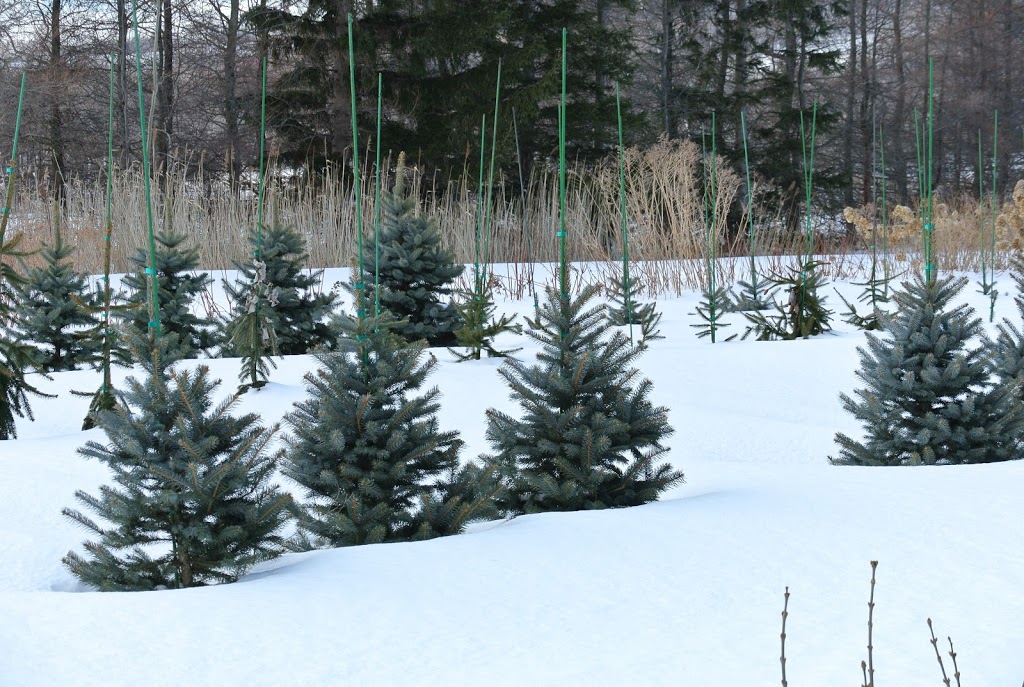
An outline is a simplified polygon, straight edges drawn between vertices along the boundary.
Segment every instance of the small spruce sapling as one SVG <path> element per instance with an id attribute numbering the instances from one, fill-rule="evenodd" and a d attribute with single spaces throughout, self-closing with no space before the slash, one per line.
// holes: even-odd
<path id="1" fill-rule="evenodd" d="M 756 311 L 743 312 L 750 324 L 744 334 L 743 339 L 754 333 L 756 340 L 793 340 L 822 334 L 831 330 L 830 321 L 833 311 L 826 307 L 826 297 L 820 293 L 825 283 L 819 271 L 820 262 L 812 260 L 805 263 L 801 269 L 791 268 L 788 275 L 773 275 L 766 278 L 775 290 L 780 290 L 788 296 L 785 304 L 775 303 L 775 313 Z"/>
<path id="2" fill-rule="evenodd" d="M 1015 388 L 1015 394 L 1024 403 L 1024 332 L 1018 326 L 1004 317 L 997 327 L 997 334 L 993 355 L 995 382 L 999 388 Z M 1024 320 L 1024 256 L 1017 252 L 1011 259 L 1009 272 L 1015 284 L 1016 292 L 1014 299 L 1018 317 Z"/>
<path id="3" fill-rule="evenodd" d="M 78 451 L 83 457 L 99 459 L 111 469 L 116 486 L 102 486 L 98 496 L 76 491 L 76 499 L 103 522 L 97 522 L 76 509 L 65 509 L 63 514 L 99 537 L 84 544 L 85 555 L 69 551 L 63 562 L 82 582 L 96 589 L 125 591 L 189 587 L 234 581 L 253 564 L 275 557 L 282 551 L 280 531 L 287 518 L 291 498 L 270 484 L 277 456 L 267 450 L 277 428 L 264 429 L 255 413 L 236 417 L 229 414 L 239 397 L 235 395 L 216 407 L 210 397 L 217 385 L 205 365 L 194 371 L 174 369 L 180 347 L 166 335 L 154 341 L 147 335 L 126 327 L 123 336 L 144 372 L 143 379 L 129 378 L 115 410 L 97 411 L 94 421 L 106 434 L 109 444 L 90 441 Z"/>
<path id="4" fill-rule="evenodd" d="M 485 350 L 489 357 L 506 357 L 518 352 L 520 348 L 506 349 L 495 348 L 495 337 L 507 333 L 521 333 L 522 327 L 515 323 L 515 316 L 497 315 L 497 308 L 494 302 L 494 284 L 492 280 L 481 277 L 473 289 L 462 293 L 465 301 L 456 307 L 461 320 L 461 326 L 454 332 L 459 346 L 466 350 L 450 349 L 459 362 L 480 360 Z"/>
<path id="5" fill-rule="evenodd" d="M 58 208 L 53 245 L 44 245 L 41 251 L 43 265 L 26 269 L 24 281 L 18 287 L 20 316 L 18 322 L 21 337 L 35 352 L 34 357 L 39 370 L 43 372 L 68 371 L 97 362 L 103 340 L 95 336 L 97 323 L 95 316 L 96 293 L 87 286 L 87 278 L 76 270 L 71 259 L 75 249 L 64 242 Z"/>
<path id="6" fill-rule="evenodd" d="M 847 308 L 847 312 L 843 314 L 845 322 L 865 331 L 872 331 L 881 329 L 881 317 L 882 309 L 889 301 L 890 284 L 898 275 L 879 274 L 877 261 L 873 260 L 867 282 L 860 283 L 855 281 L 854 285 L 863 287 L 863 291 L 855 300 L 870 307 L 870 312 L 862 314 L 858 312 L 856 306 L 848 300 L 836 289 L 837 294 Z"/>
<path id="7" fill-rule="evenodd" d="M 346 546 L 421 539 L 459 533 L 469 521 L 494 516 L 493 495 L 501 489 L 487 469 L 471 466 L 459 469 L 458 453 L 463 443 L 455 431 L 440 431 L 437 417 L 439 390 L 420 390 L 437 363 L 432 356 L 424 360 L 424 341 L 410 344 L 390 332 L 396 323 L 389 315 L 337 320 L 343 332 L 336 351 L 316 351 L 319 369 L 305 376 L 309 396 L 285 419 L 292 430 L 282 472 L 303 487 L 309 500 L 296 511 L 306 545 Z"/>
<path id="8" fill-rule="evenodd" d="M 774 302 L 773 297 L 773 286 L 759 275 L 755 258 L 751 256 L 750 261 L 750 280 L 737 280 L 736 285 L 738 289 L 736 294 L 732 299 L 732 310 L 736 312 L 759 311 L 772 309 Z"/>
<path id="9" fill-rule="evenodd" d="M 29 394 L 43 397 L 47 396 L 28 381 L 27 375 L 36 364 L 35 351 L 21 340 L 16 328 L 17 320 L 18 288 L 24 284 L 24 276 L 17 271 L 11 262 L 29 256 L 20 247 L 22 234 L 0 239 L 0 441 L 16 437 L 16 417 L 33 417 L 28 398 Z"/>
<path id="10" fill-rule="evenodd" d="M 626 290 L 623 277 L 616 276 L 611 279 L 606 292 L 609 302 L 606 313 L 609 324 L 616 327 L 620 326 L 639 325 L 640 329 L 640 346 L 646 346 L 647 342 L 665 338 L 661 335 L 659 327 L 663 315 L 658 312 L 654 303 L 643 303 L 636 300 L 634 296 L 645 288 L 643 283 L 630 279 L 629 290 L 629 297 L 627 303 Z"/>
<path id="11" fill-rule="evenodd" d="M 733 311 L 732 297 L 728 288 L 718 285 L 714 289 L 706 288 L 702 291 L 702 297 L 695 309 L 695 314 L 703 321 L 691 326 L 698 329 L 697 338 L 713 336 L 717 331 L 730 325 L 721 319 L 723 314 Z M 725 340 L 734 339 L 736 335 L 734 334 Z"/>
<path id="12" fill-rule="evenodd" d="M 1024 430 L 1024 411 L 1016 384 L 993 386 L 990 382 L 993 362 L 985 348 L 973 345 L 982 334 L 982 323 L 967 304 L 950 306 L 969 281 L 964 278 L 933 279 L 929 285 L 920 275 L 894 293 L 895 314 L 882 316 L 883 335 L 867 333 L 867 348 L 859 348 L 861 368 L 856 374 L 866 387 L 856 390 L 853 397 L 841 394 L 844 408 L 864 424 L 866 436 L 862 442 L 840 433 L 835 436 L 841 452 L 833 463 L 853 465 L 902 465 L 983 463 L 1019 458 Z"/>
<path id="13" fill-rule="evenodd" d="M 267 361 L 266 353 L 257 356 L 256 336 L 264 343 L 259 346 L 265 351 L 274 350 L 267 345 L 271 338 L 276 342 L 276 355 L 299 355 L 308 353 L 320 346 L 329 347 L 334 344 L 335 334 L 326 321 L 335 304 L 335 294 L 317 288 L 322 284 L 322 270 L 310 271 L 304 268 L 307 258 L 305 238 L 293 229 L 274 225 L 261 233 L 262 247 L 258 248 L 256 231 L 249 234 L 254 257 L 244 264 L 235 263 L 241 277 L 234 284 L 224 283 L 225 290 L 232 304 L 232 318 L 226 328 L 227 352 L 247 359 L 241 376 L 254 380 L 253 371 L 258 379 L 266 379 L 265 365 L 260 366 L 256 358 Z M 267 327 L 268 320 L 273 326 L 273 333 Z"/>
<path id="14" fill-rule="evenodd" d="M 632 346 L 622 332 L 611 332 L 603 306 L 590 306 L 598 289 L 592 286 L 583 288 L 578 298 L 549 288 L 536 322 L 538 328 L 526 331 L 529 337 L 544 346 L 535 366 L 513 359 L 505 360 L 499 372 L 510 388 L 512 397 L 522 410 L 520 418 L 493 409 L 487 410 L 487 437 L 496 453 L 487 458 L 501 476 L 508 490 L 499 501 L 503 511 L 513 514 L 632 506 L 654 501 L 661 491 L 683 480 L 683 474 L 657 460 L 669 451 L 661 442 L 672 433 L 665 407 L 655 407 L 648 398 L 653 383 L 641 378 L 633 363 L 644 349 Z"/>
<path id="15" fill-rule="evenodd" d="M 182 235 L 164 233 L 156 236 L 156 265 L 160 314 L 160 329 L 163 334 L 172 334 L 180 349 L 174 352 L 175 357 L 194 358 L 202 351 L 207 351 L 216 343 L 213 320 L 197 316 L 193 311 L 194 302 L 207 288 L 211 282 L 209 274 L 198 272 L 199 258 L 197 247 L 186 248 L 182 245 L 186 237 Z M 148 272 L 148 251 L 140 249 L 130 260 L 137 270 L 125 276 L 121 284 L 128 290 L 128 303 L 133 307 L 125 313 L 126 323 L 138 334 L 147 334 L 150 328 L 149 291 L 151 280 Z"/>
<path id="16" fill-rule="evenodd" d="M 454 282 L 463 272 L 463 266 L 455 264 L 453 254 L 442 246 L 436 224 L 417 211 L 416 199 L 404 187 L 404 170 L 400 163 L 394 190 L 383 199 L 384 219 L 380 234 L 379 255 L 379 271 L 376 265 L 366 265 L 366 302 L 375 302 L 374 281 L 379 281 L 379 305 L 403 323 L 396 325 L 395 332 L 410 342 L 425 340 L 431 346 L 455 346 L 458 341 L 455 332 L 463 325 L 458 309 L 448 300 L 455 291 Z"/>

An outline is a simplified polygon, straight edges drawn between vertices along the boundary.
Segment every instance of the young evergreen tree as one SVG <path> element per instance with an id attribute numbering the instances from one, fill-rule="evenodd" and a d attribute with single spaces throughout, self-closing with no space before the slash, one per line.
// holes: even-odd
<path id="1" fill-rule="evenodd" d="M 396 186 L 384 201 L 385 216 L 380 234 L 380 253 L 379 270 L 372 264 L 366 267 L 366 303 L 375 303 L 374 280 L 380 283 L 379 306 L 402 322 L 395 327 L 395 332 L 410 342 L 425 340 L 431 346 L 451 346 L 457 343 L 456 331 L 463 325 L 456 305 L 442 299 L 450 298 L 454 291 L 453 281 L 462 274 L 463 266 L 455 264 L 452 253 L 442 247 L 438 229 L 426 216 L 418 213 L 415 198 L 406 193 L 402 165 L 400 160 Z"/>
<path id="2" fill-rule="evenodd" d="M 997 336 L 993 353 L 994 372 L 997 388 L 1015 388 L 1014 394 L 1024 403 L 1024 331 L 1005 317 L 997 326 Z M 1024 319 L 1024 256 L 1018 253 L 1011 258 L 1009 274 L 1015 282 L 1016 290 L 1014 301 L 1019 318 Z"/>
<path id="3" fill-rule="evenodd" d="M 250 371 L 255 342 L 250 338 L 258 333 L 263 340 L 271 337 L 265 326 L 255 327 L 249 313 L 259 312 L 272 326 L 277 355 L 303 355 L 320 346 L 333 346 L 335 335 L 325 320 L 335 305 L 335 294 L 322 292 L 318 287 L 322 282 L 322 271 L 305 271 L 307 257 L 305 239 L 294 229 L 277 226 L 264 229 L 258 243 L 256 232 L 249 234 L 254 257 L 245 263 L 235 263 L 241 277 L 233 285 L 225 282 L 224 286 L 232 305 L 232 320 L 227 324 L 228 352 L 249 359 Z"/>
<path id="4" fill-rule="evenodd" d="M 531 365 L 509 358 L 499 369 L 523 413 L 519 419 L 493 409 L 487 410 L 487 437 L 497 452 L 489 459 L 503 477 L 508 491 L 500 501 L 502 509 L 513 514 L 632 506 L 654 501 L 660 492 L 683 479 L 682 473 L 657 460 L 669 450 L 660 443 L 673 432 L 667 421 L 667 408 L 654 406 L 648 398 L 653 383 L 645 379 L 638 380 L 638 371 L 632 365 L 643 349 L 633 347 L 621 332 L 611 333 L 603 306 L 589 307 L 597 288 L 585 287 L 577 299 L 548 288 L 547 299 L 538 312 L 538 329 L 526 333 L 543 346 L 538 365 Z"/>
<path id="5" fill-rule="evenodd" d="M 34 420 L 27 395 L 46 396 L 28 381 L 27 374 L 36 366 L 35 351 L 24 343 L 16 327 L 19 297 L 18 289 L 24 282 L 24 278 L 11 263 L 29 254 L 20 249 L 22 235 L 17 234 L 12 237 L 0 237 L 0 441 L 16 437 L 16 417 L 27 417 Z"/>
<path id="6" fill-rule="evenodd" d="M 868 348 L 860 348 L 861 368 L 856 374 L 866 386 L 855 391 L 855 398 L 842 394 L 843 407 L 865 424 L 866 438 L 862 443 L 840 433 L 835 436 L 841 450 L 834 463 L 853 465 L 902 465 L 980 463 L 1019 458 L 1024 430 L 1024 410 L 1013 386 L 991 386 L 992 361 L 984 347 L 971 346 L 981 333 L 982 323 L 966 303 L 951 307 L 952 301 L 969 282 L 964 277 L 935 279 L 929 284 L 920 275 L 894 294 L 895 313 L 882 317 L 884 337 L 867 333 Z"/>
<path id="7" fill-rule="evenodd" d="M 451 351 L 459 361 L 480 360 L 485 351 L 489 357 L 506 357 L 519 351 L 519 348 L 501 350 L 495 347 L 495 337 L 505 333 L 521 333 L 521 326 L 515 323 L 515 316 L 499 315 L 494 300 L 494 289 L 492 281 L 481 278 L 473 289 L 463 292 L 464 301 L 456 307 L 462 323 L 455 333 L 458 344 L 463 350 L 453 349 Z"/>
<path id="8" fill-rule="evenodd" d="M 659 328 L 662 314 L 657 311 L 654 303 L 644 303 L 637 300 L 635 294 L 643 290 L 644 286 L 641 282 L 630 280 L 630 290 L 628 300 L 623 277 L 617 276 L 612 278 L 607 294 L 610 302 L 606 312 L 609 323 L 613 326 L 619 326 L 640 325 L 640 345 L 646 346 L 647 342 L 665 338 L 660 333 Z"/>
<path id="9" fill-rule="evenodd" d="M 107 523 L 98 523 L 78 510 L 64 509 L 64 514 L 99 537 L 84 544 L 86 556 L 70 551 L 63 561 L 82 582 L 97 589 L 122 591 L 190 587 L 236 580 L 250 565 L 276 556 L 281 551 L 279 532 L 287 517 L 290 498 L 270 484 L 276 458 L 266 450 L 277 429 L 263 429 L 254 413 L 235 418 L 230 413 L 238 395 L 214 407 L 211 395 L 217 385 L 204 365 L 194 372 L 173 369 L 179 345 L 162 336 L 154 346 L 148 335 L 126 327 L 123 336 L 146 373 L 142 380 L 129 377 L 116 409 L 96 412 L 95 423 L 105 431 L 109 444 L 89 441 L 78 453 L 102 461 L 111 469 L 116 486 L 101 486 L 99 497 L 76 491 L 78 501 Z"/>
<path id="10" fill-rule="evenodd" d="M 792 340 L 819 335 L 831 330 L 830 321 L 833 312 L 825 306 L 827 298 L 820 293 L 824 286 L 824 280 L 818 269 L 819 263 L 812 260 L 805 263 L 802 269 L 791 268 L 789 275 L 773 275 L 766 278 L 775 290 L 780 290 L 789 295 L 785 304 L 775 303 L 775 313 L 758 310 L 743 312 L 750 325 L 742 338 L 754 333 L 757 340 Z"/>
<path id="11" fill-rule="evenodd" d="M 86 277 L 75 269 L 71 259 L 75 249 L 64 243 L 59 221 L 55 228 L 55 238 L 52 246 L 44 246 L 41 252 L 44 265 L 27 269 L 24 282 L 18 286 L 20 308 L 18 327 L 22 340 L 35 351 L 35 358 L 39 371 L 46 372 L 73 370 L 97 362 L 103 340 L 96 336 L 97 320 L 92 311 L 97 299 L 94 291 L 88 288 Z"/>
<path id="12" fill-rule="evenodd" d="M 395 323 L 387 316 L 340 320 L 344 332 L 335 352 L 315 352 L 321 368 L 305 376 L 309 395 L 286 420 L 293 432 L 282 471 L 304 488 L 309 499 L 299 514 L 300 527 L 317 545 L 342 546 L 421 539 L 459 533 L 469 521 L 494 514 L 492 495 L 497 488 L 488 471 L 477 467 L 458 468 L 458 453 L 463 443 L 455 431 L 441 432 L 437 418 L 439 390 L 419 391 L 437 363 L 433 357 L 424 360 L 424 343 L 408 344 L 390 332 Z"/>
<path id="13" fill-rule="evenodd" d="M 194 300 L 212 283 L 209 274 L 197 272 L 199 264 L 198 250 L 194 247 L 184 249 L 185 236 L 163 233 L 156 237 L 156 261 L 161 333 L 177 343 L 180 349 L 174 352 L 175 357 L 194 358 L 214 345 L 216 338 L 212 320 L 193 313 Z M 133 307 L 125 312 L 126 323 L 139 334 L 148 334 L 150 319 L 148 290 L 151 277 L 147 274 L 148 252 L 140 249 L 130 260 L 136 267 L 136 272 L 125 275 L 122 284 L 128 291 L 128 304 Z"/>

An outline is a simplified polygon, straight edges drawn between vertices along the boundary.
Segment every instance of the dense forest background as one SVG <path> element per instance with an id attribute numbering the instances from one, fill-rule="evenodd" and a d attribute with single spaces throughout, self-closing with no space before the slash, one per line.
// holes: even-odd
<path id="1" fill-rule="evenodd" d="M 499 59 L 503 70 L 497 160 L 512 185 L 522 162 L 526 174 L 556 157 L 562 26 L 568 27 L 568 156 L 582 162 L 596 161 L 616 149 L 616 84 L 621 88 L 628 142 L 643 147 L 663 137 L 707 140 L 714 123 L 717 150 L 740 167 L 744 157 L 741 112 L 748 130 L 750 166 L 785 201 L 797 206 L 802 198 L 800 121 L 816 120 L 818 201 L 833 207 L 869 203 L 884 167 L 892 201 L 912 204 L 917 191 L 916 132 L 926 120 L 929 64 L 934 63 L 934 182 L 943 195 L 977 192 L 979 139 L 991 166 L 995 112 L 1001 137 L 995 171 L 998 184 L 1011 186 L 1020 174 L 1024 101 L 1014 87 L 1024 52 L 1024 0 L 370 0 L 156 0 L 138 5 L 143 86 L 157 168 L 178 164 L 235 182 L 258 164 L 260 62 L 268 58 L 268 142 L 280 166 L 316 174 L 328 163 L 350 160 L 352 143 L 346 14 L 353 13 L 361 151 L 374 146 L 378 72 L 382 76 L 384 109 L 381 139 L 384 152 L 404 150 L 421 171 L 449 177 L 477 173 L 482 116 L 492 117 Z M 59 193 L 72 178 L 96 178 L 106 165 L 109 77 L 113 60 L 115 103 L 115 158 L 125 167 L 140 156 L 137 82 L 130 0 L 1 0 L 0 5 L 0 103 L 7 141 L 13 133 L 21 71 L 29 75 L 18 160 L 20 171 Z"/>

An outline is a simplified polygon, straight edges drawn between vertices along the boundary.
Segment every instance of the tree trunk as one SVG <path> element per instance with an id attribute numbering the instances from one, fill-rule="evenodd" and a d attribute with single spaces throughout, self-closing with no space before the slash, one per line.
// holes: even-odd
<path id="1" fill-rule="evenodd" d="M 52 0 L 50 10 L 49 99 L 49 138 L 55 203 L 58 213 L 63 208 L 65 201 L 65 188 L 64 171 L 66 167 L 66 147 L 62 111 L 61 106 L 63 74 L 62 63 L 61 23 L 62 15 L 62 0 Z"/>
<path id="2" fill-rule="evenodd" d="M 660 82 L 662 133 L 666 136 L 671 138 L 674 134 L 672 123 L 672 104 L 673 56 L 674 30 L 672 7 L 673 0 L 662 0 L 662 27 L 660 65 Z"/>
<path id="3" fill-rule="evenodd" d="M 891 135 L 886 137 L 892 147 L 891 162 L 899 202 L 906 203 L 909 198 L 908 177 L 908 167 L 906 153 L 905 128 L 907 95 L 905 65 L 902 36 L 902 0 L 894 0 L 894 4 L 892 20 L 894 57 L 897 81 L 892 126 L 890 127 Z"/>
<path id="4" fill-rule="evenodd" d="M 353 9 L 352 0 L 334 0 L 337 32 L 334 37 L 333 54 L 333 71 L 331 81 L 330 113 L 332 122 L 331 127 L 331 141 L 332 151 L 336 156 L 352 146 L 351 111 L 351 98 L 350 93 L 347 24 L 347 16 Z"/>
<path id="5" fill-rule="evenodd" d="M 115 118 L 116 138 L 119 148 L 117 159 L 122 166 L 126 166 L 131 155 L 132 141 L 130 134 L 132 130 L 130 123 L 132 114 L 130 104 L 132 100 L 128 82 L 128 56 L 132 51 L 128 40 L 129 20 L 127 6 L 127 0 L 117 0 L 116 10 L 117 14 L 117 48 L 115 74 L 116 83 L 115 90 Z"/>
<path id="6" fill-rule="evenodd" d="M 231 189 L 236 187 L 240 171 L 239 153 L 241 145 L 238 120 L 237 77 L 237 51 L 240 5 L 239 0 L 231 0 L 228 14 L 225 18 L 226 40 L 224 55 L 224 110 L 226 138 L 226 168 Z"/>
<path id="7" fill-rule="evenodd" d="M 162 13 L 161 28 L 158 39 L 158 86 L 157 84 L 154 130 L 154 169 L 159 173 L 168 171 L 174 128 L 173 116 L 174 100 L 173 86 L 174 62 L 173 14 L 171 0 L 161 0 Z"/>
<path id="8" fill-rule="evenodd" d="M 843 139 L 843 164 L 847 182 L 844 191 L 844 203 L 848 206 L 853 206 L 854 170 L 853 158 L 855 121 L 859 121 L 863 127 L 863 120 L 855 114 L 858 89 L 858 76 L 863 79 L 863 74 L 858 75 L 858 51 L 857 12 L 852 9 L 848 12 L 849 46 L 849 54 L 847 60 L 846 107 L 845 125 Z M 870 175 L 865 171 L 862 177 L 866 178 Z"/>

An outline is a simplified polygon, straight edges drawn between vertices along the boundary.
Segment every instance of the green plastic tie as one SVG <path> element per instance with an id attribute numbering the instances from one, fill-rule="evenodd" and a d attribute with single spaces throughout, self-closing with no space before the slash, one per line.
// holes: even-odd
<path id="1" fill-rule="evenodd" d="M 154 329 L 158 328 L 160 323 L 155 320 L 150 320 L 148 323 L 149 328 Z"/>
<path id="2" fill-rule="evenodd" d="M 564 237 L 566 236 L 566 232 L 564 231 L 558 231 L 556 234 L 557 237 Z"/>
<path id="3" fill-rule="evenodd" d="M 156 271 L 151 267 L 146 267 L 144 272 L 148 275 L 155 275 Z"/>

